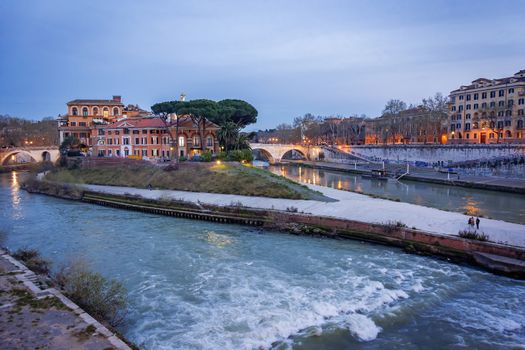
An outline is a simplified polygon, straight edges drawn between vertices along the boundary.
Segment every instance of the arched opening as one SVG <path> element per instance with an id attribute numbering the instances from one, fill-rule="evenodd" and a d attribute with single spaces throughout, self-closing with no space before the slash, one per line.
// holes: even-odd
<path id="1" fill-rule="evenodd" d="M 93 114 L 94 116 L 98 116 L 99 112 L 99 111 L 98 107 L 94 107 L 93 110 Z"/>
<path id="2" fill-rule="evenodd" d="M 267 150 L 263 149 L 255 148 L 257 149 L 252 149 L 252 153 L 254 157 L 254 160 L 267 162 L 271 164 L 275 163 L 275 160 L 273 156 Z"/>
<path id="3" fill-rule="evenodd" d="M 116 107 L 114 107 L 113 110 L 113 114 L 114 116 L 118 116 L 119 114 L 119 109 Z"/>
<path id="4" fill-rule="evenodd" d="M 88 115 L 88 109 L 87 107 L 83 107 L 82 110 L 82 116 L 87 117 Z"/>
<path id="5" fill-rule="evenodd" d="M 31 163 L 36 163 L 37 161 L 31 154 L 25 151 L 14 151 L 6 155 L 2 161 L 2 165 L 13 165 Z"/>
<path id="6" fill-rule="evenodd" d="M 305 154 L 301 151 L 296 149 L 292 149 L 286 152 L 285 152 L 281 158 L 281 159 L 286 160 L 306 160 L 307 158 Z"/>
<path id="7" fill-rule="evenodd" d="M 77 116 L 78 115 L 78 111 L 77 107 L 73 107 L 71 111 L 71 112 L 73 116 Z"/>
<path id="8" fill-rule="evenodd" d="M 48 151 L 44 151 L 43 153 L 42 151 L 42 161 L 47 162 L 51 161 L 51 156 L 49 152 Z"/>
<path id="9" fill-rule="evenodd" d="M 103 116 L 104 118 L 108 118 L 109 116 L 109 111 L 108 107 L 104 107 L 103 110 Z"/>

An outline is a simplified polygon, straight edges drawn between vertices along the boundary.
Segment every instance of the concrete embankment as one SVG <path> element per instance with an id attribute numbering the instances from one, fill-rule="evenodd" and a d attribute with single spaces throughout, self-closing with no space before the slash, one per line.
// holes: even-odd
<path id="1" fill-rule="evenodd" d="M 390 221 L 383 223 L 375 223 L 307 213 L 302 210 L 292 206 L 282 209 L 246 207 L 241 201 L 236 202 L 227 200 L 241 196 L 210 194 L 187 193 L 192 196 L 200 196 L 202 200 L 193 200 L 191 196 L 186 200 L 167 197 L 157 191 L 134 189 L 150 197 L 130 193 L 133 189 L 122 188 L 119 193 L 110 193 L 107 186 L 89 186 L 77 199 L 85 202 L 117 208 L 146 212 L 156 214 L 217 222 L 249 225 L 301 234 L 354 239 L 384 244 L 404 248 L 406 252 L 439 256 L 480 266 L 490 271 L 525 280 L 525 251 L 524 247 L 461 238 L 455 235 L 429 232 L 414 227 L 410 228 L 402 222 Z M 219 204 L 205 199 L 206 194 L 223 200 Z M 295 201 L 299 207 L 303 202 L 315 205 L 314 201 Z M 327 210 L 338 203 L 323 203 Z M 523 225 L 505 224 L 518 227 Z"/>
<path id="2" fill-rule="evenodd" d="M 132 349 L 115 334 L 88 314 L 77 305 L 55 288 L 49 287 L 32 271 L 19 261 L 15 259 L 4 250 L 0 248 L 0 349 L 79 349 L 102 350 L 114 349 L 123 350 L 130 350 Z"/>

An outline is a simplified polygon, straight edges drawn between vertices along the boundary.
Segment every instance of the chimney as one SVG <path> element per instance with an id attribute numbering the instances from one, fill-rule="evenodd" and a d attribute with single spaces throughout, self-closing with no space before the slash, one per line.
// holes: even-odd
<path id="1" fill-rule="evenodd" d="M 113 95 L 113 99 L 112 99 L 113 101 L 121 103 L 121 96 L 119 95 Z"/>

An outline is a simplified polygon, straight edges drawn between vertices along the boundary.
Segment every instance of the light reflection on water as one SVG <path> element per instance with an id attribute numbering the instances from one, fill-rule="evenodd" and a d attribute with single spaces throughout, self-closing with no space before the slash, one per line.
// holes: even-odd
<path id="1" fill-rule="evenodd" d="M 411 181 L 396 182 L 392 181 L 384 181 L 362 178 L 359 174 L 346 173 L 295 166 L 281 165 L 279 166 L 270 166 L 269 170 L 275 173 L 303 183 L 313 183 L 324 186 L 367 194 L 377 195 L 391 199 L 440 209 L 481 216 L 517 223 L 525 224 L 525 195 L 493 191 L 474 189 Z"/>

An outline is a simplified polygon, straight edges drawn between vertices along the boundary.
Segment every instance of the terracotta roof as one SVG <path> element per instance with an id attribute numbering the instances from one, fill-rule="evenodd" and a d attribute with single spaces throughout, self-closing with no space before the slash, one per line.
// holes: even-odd
<path id="1" fill-rule="evenodd" d="M 164 122 L 159 118 L 127 118 L 110 124 L 105 127 L 106 128 L 112 129 L 117 128 L 160 128 L 165 126 Z"/>
<path id="2" fill-rule="evenodd" d="M 128 118 L 106 125 L 100 127 L 103 128 L 112 129 L 121 128 L 161 128 L 165 127 L 164 122 L 158 117 L 148 117 L 146 118 Z M 197 128 L 194 124 L 192 119 L 188 116 L 179 116 L 179 128 Z M 218 129 L 219 126 L 207 120 L 206 127 L 208 129 Z M 171 127 L 173 127 L 177 124 L 174 120 L 167 124 Z"/>
<path id="3" fill-rule="evenodd" d="M 67 102 L 67 105 L 113 105 L 124 106 L 121 102 L 113 100 L 101 99 L 77 99 Z"/>

